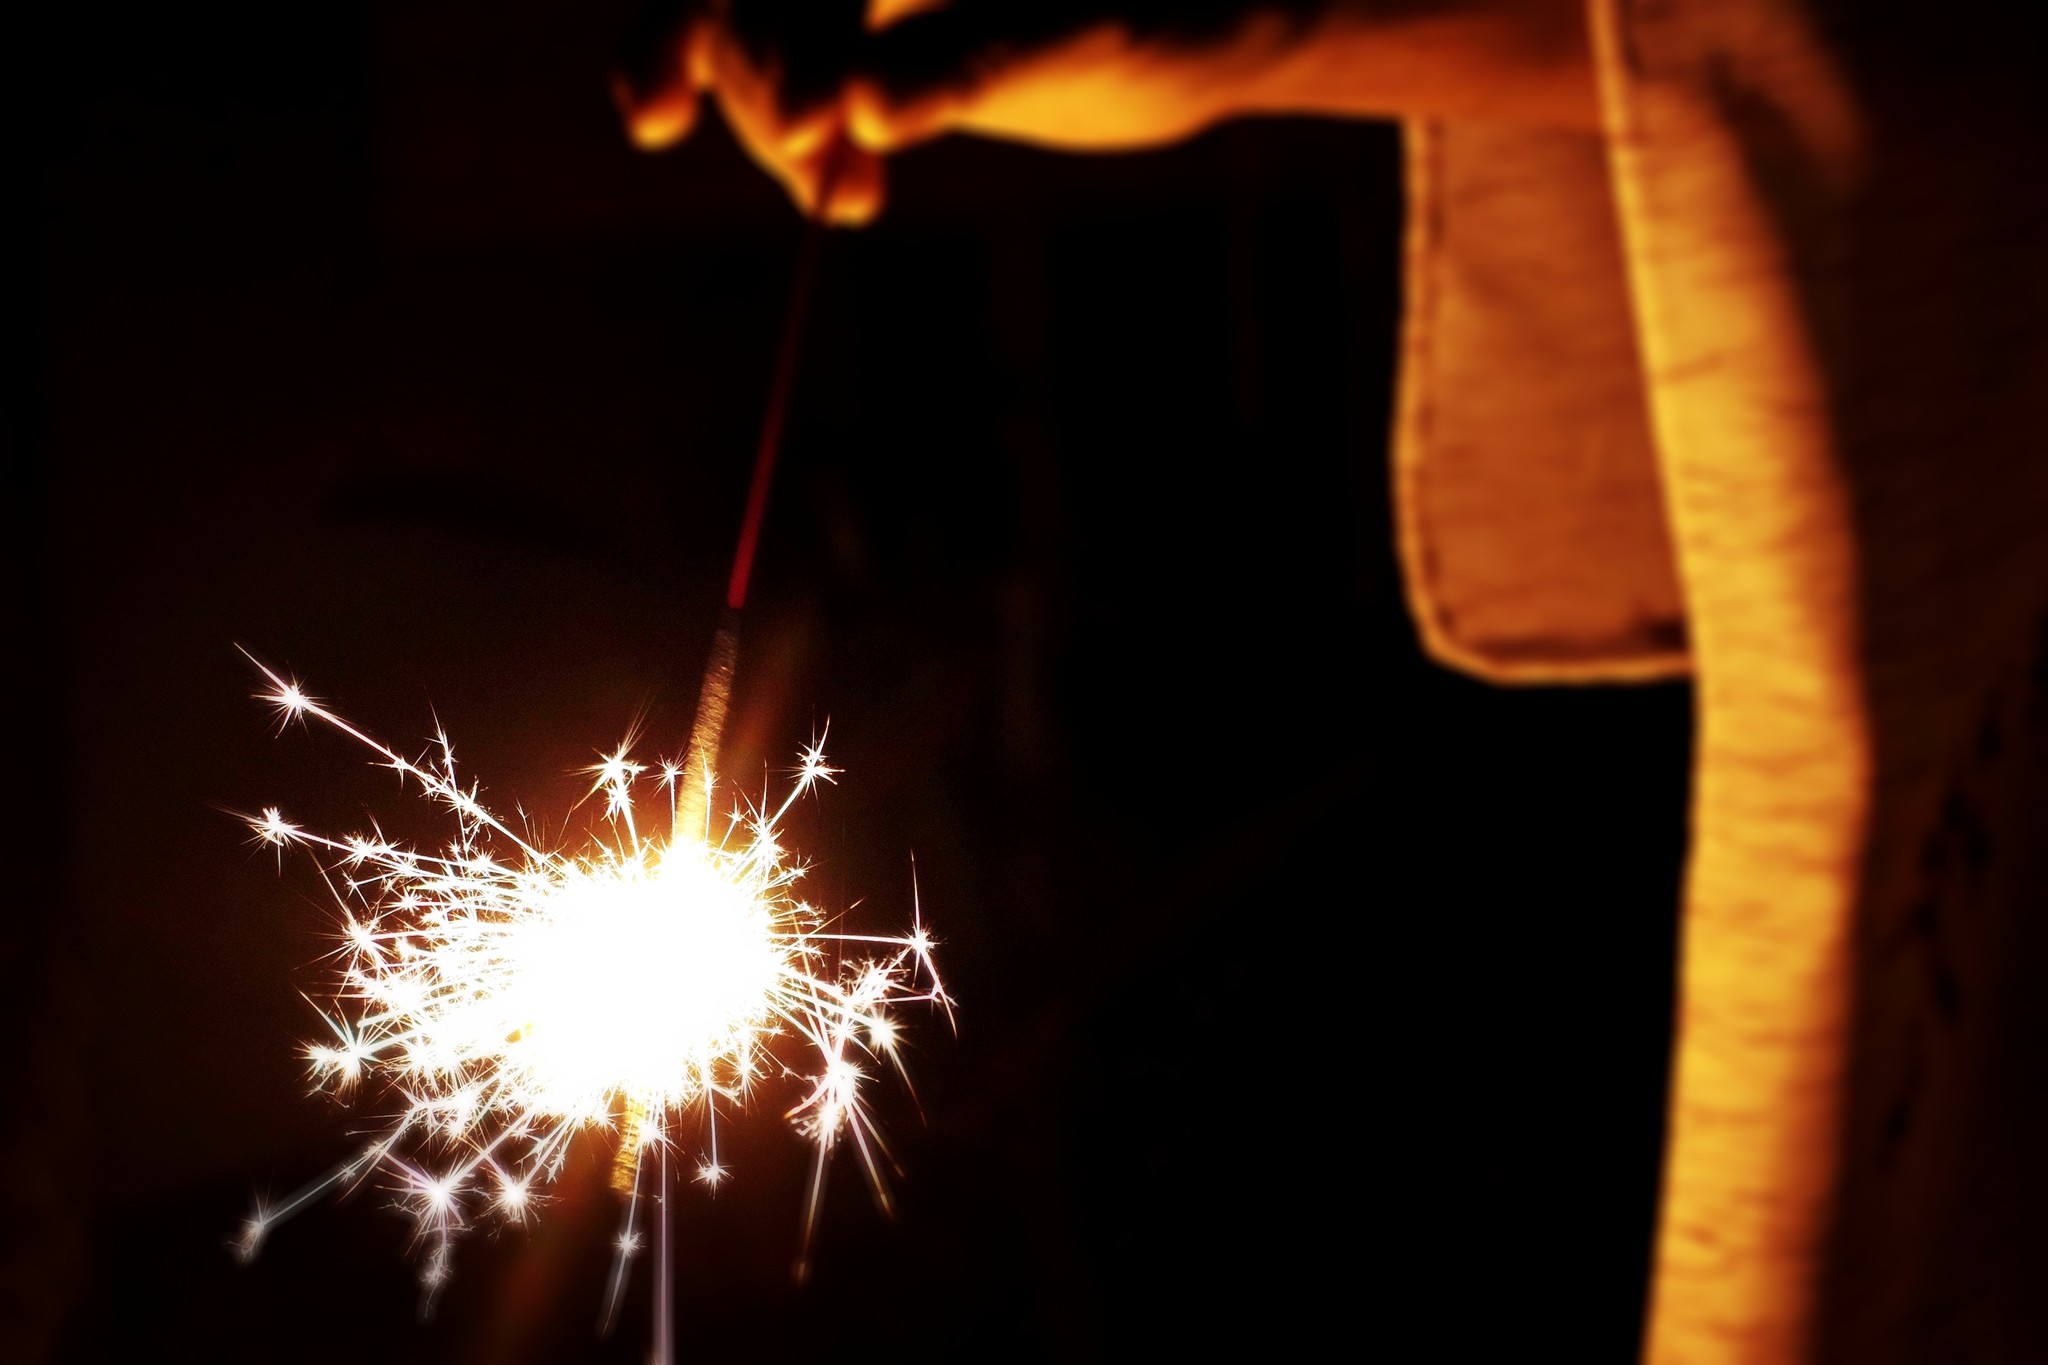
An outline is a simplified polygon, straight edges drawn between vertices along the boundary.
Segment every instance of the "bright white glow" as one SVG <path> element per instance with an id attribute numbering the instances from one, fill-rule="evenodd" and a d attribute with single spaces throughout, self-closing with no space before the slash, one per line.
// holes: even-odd
<path id="1" fill-rule="evenodd" d="M 763 1079 L 793 1078 L 808 1089 L 788 1113 L 818 1153 L 805 1227 L 814 1221 L 826 1158 L 849 1136 L 878 1195 L 885 1195 L 865 1098 L 866 1060 L 898 1065 L 896 1007 L 912 1001 L 951 1007 L 933 968 L 932 941 L 919 921 L 905 937 L 839 934 L 791 891 L 803 873 L 776 841 L 779 819 L 812 784 L 836 776 L 816 744 L 803 753 L 789 794 L 773 812 L 736 811 L 718 844 L 675 832 L 661 839 L 639 831 L 632 787 L 649 769 L 620 749 L 591 768 L 604 802 L 602 833 L 579 855 L 544 848 L 507 826 L 458 777 L 446 736 L 427 759 L 407 760 L 264 667 L 281 721 L 312 717 L 354 738 L 455 817 L 455 837 L 438 853 L 417 852 L 375 834 L 327 837 L 290 822 L 274 807 L 248 821 L 262 843 L 308 850 L 319 863 L 342 912 L 332 1006 L 321 1011 L 330 1036 L 304 1048 L 316 1081 L 345 1095 L 374 1080 L 394 1102 L 389 1127 L 349 1162 L 246 1224 L 237 1246 L 252 1256 L 272 1226 L 323 1193 L 386 1172 L 431 1245 L 423 1276 L 431 1289 L 447 1276 L 451 1238 L 475 1215 L 521 1222 L 561 1167 L 574 1135 L 595 1128 L 629 1144 L 633 1162 L 681 1140 L 683 1116 L 702 1118 L 698 1179 L 713 1187 L 730 1173 L 717 1154 L 718 1103 L 742 1104 Z M 663 762 L 654 779 L 673 805 L 681 768 Z M 629 1213 L 620 1252 L 640 1245 Z"/>
<path id="2" fill-rule="evenodd" d="M 770 907 L 698 845 L 680 844 L 658 854 L 652 862 L 579 869 L 550 890 L 543 910 L 517 922 L 489 952 L 502 953 L 504 985 L 481 1027 L 507 1039 L 505 1063 L 526 1073 L 534 1107 L 564 1118 L 607 1110 L 621 1092 L 647 1111 L 678 1107 L 719 1083 L 718 1062 L 753 1055 L 760 1032 L 775 1020 L 771 1004 L 787 962 Z"/>

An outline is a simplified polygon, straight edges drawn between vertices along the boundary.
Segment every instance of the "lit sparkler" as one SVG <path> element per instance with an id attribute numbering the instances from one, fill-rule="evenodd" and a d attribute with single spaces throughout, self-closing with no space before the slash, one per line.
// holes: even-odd
<path id="1" fill-rule="evenodd" d="M 317 719 L 359 742 L 454 818 L 454 837 L 431 854 L 371 833 L 332 838 L 290 822 L 274 807 L 248 822 L 261 842 L 311 853 L 342 915 L 338 984 L 322 1015 L 328 1035 L 304 1050 L 317 1084 L 343 1094 L 382 1081 L 398 1104 L 386 1128 L 346 1163 L 245 1223 L 237 1249 L 252 1257 L 272 1227 L 322 1194 L 384 1176 L 415 1220 L 429 1294 L 447 1277 L 455 1235 L 480 1221 L 523 1222 L 561 1169 L 573 1139 L 590 1129 L 617 1135 L 630 1190 L 605 1312 L 609 1323 L 630 1257 L 644 1239 L 635 1216 L 650 1154 L 665 1174 L 687 1115 L 703 1119 L 696 1178 L 713 1186 L 727 1175 L 716 1146 L 719 1109 L 743 1106 L 765 1082 L 792 1082 L 797 1094 L 786 1115 L 816 1149 L 802 1233 L 808 1247 L 829 1158 L 850 1143 L 886 1208 L 882 1149 L 863 1086 L 881 1069 L 901 1070 L 895 1010 L 918 1001 L 950 1010 L 920 913 L 903 936 L 845 934 L 793 893 L 804 869 L 779 843 L 779 822 L 799 796 L 835 776 L 818 743 L 806 749 L 780 805 L 738 806 L 713 838 L 709 754 L 649 769 L 620 748 L 591 769 L 604 823 L 581 853 L 548 847 L 494 815 L 459 777 L 446 734 L 418 761 L 402 756 L 259 663 L 281 723 Z M 651 785 L 666 795 L 665 833 L 645 833 L 635 791 Z"/>

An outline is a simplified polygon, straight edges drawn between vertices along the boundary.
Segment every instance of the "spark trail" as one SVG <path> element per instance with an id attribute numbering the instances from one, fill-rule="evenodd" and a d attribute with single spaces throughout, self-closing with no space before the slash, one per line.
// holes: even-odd
<path id="1" fill-rule="evenodd" d="M 372 832 L 332 837 L 291 822 L 275 807 L 248 821 L 259 841 L 312 856 L 342 920 L 330 998 L 319 1008 L 326 1034 L 304 1050 L 317 1085 L 351 1099 L 370 1086 L 394 1104 L 382 1130 L 343 1165 L 245 1222 L 236 1249 L 251 1258 L 275 1225 L 325 1194 L 381 1180 L 415 1219 L 428 1297 L 447 1279 L 456 1235 L 479 1223 L 527 1220 L 582 1133 L 620 1143 L 633 1175 L 604 1315 L 609 1324 L 642 1233 L 638 1218 L 643 1171 L 681 1161 L 685 1120 L 702 1119 L 696 1179 L 714 1186 L 728 1174 L 717 1153 L 719 1113 L 744 1110 L 770 1085 L 794 1092 L 785 1115 L 816 1152 L 803 1223 L 807 1247 L 830 1158 L 849 1144 L 886 1208 L 885 1153 L 867 1105 L 866 1086 L 882 1070 L 902 1071 L 896 1010 L 917 1002 L 951 1010 L 919 911 L 906 935 L 848 934 L 794 892 L 805 868 L 779 842 L 779 824 L 796 799 L 836 776 L 818 742 L 805 750 L 780 804 L 737 805 L 713 837 L 711 770 L 637 763 L 623 746 L 590 769 L 604 813 L 581 850 L 548 847 L 495 815 L 460 777 L 445 733 L 421 759 L 406 758 L 256 660 L 281 725 L 316 720 L 355 740 L 454 820 L 448 843 L 427 853 Z M 650 785 L 664 797 L 660 832 L 644 832 L 638 798 Z"/>

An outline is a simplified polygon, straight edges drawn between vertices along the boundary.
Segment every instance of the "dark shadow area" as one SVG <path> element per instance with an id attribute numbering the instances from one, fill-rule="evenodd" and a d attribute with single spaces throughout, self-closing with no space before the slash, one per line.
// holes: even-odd
<path id="1" fill-rule="evenodd" d="M 1084 159 L 957 142 L 905 156 L 881 224 L 830 240 L 743 642 L 727 770 L 758 788 L 827 720 L 839 778 L 793 825 L 818 900 L 896 927 L 919 895 L 960 1009 L 957 1038 L 938 1017 L 908 1019 L 917 1096 L 880 1086 L 876 1106 L 903 1170 L 894 1219 L 877 1213 L 849 1162 L 836 1169 L 810 1285 L 791 1285 L 806 1155 L 773 1094 L 734 1124 L 733 1184 L 680 1200 L 679 1336 L 691 1359 L 1095 1360 L 1436 1343 L 1410 1358 L 1632 1360 L 1642 1316 L 1660 1145 L 1689 736 L 1685 689 L 1498 691 L 1422 660 L 1396 578 L 1385 457 L 1398 303 L 1399 144 L 1388 126 L 1277 122 L 1225 128 L 1167 153 Z M 645 1270 L 611 1341 L 592 1334 L 616 1211 L 594 1141 L 529 1232 L 466 1240 L 434 1322 L 418 1323 L 406 1224 L 374 1189 L 304 1212 L 246 1269 L 224 1250 L 253 1195 L 290 1189 L 345 1155 L 369 1118 L 307 1094 L 297 1046 L 312 1036 L 333 915 L 311 866 L 251 848 L 231 812 L 276 804 L 311 826 L 440 839 L 438 818 L 332 735 L 273 732 L 239 642 L 403 748 L 445 724 L 487 799 L 561 816 L 588 785 L 575 771 L 638 724 L 646 757 L 681 749 L 723 584 L 801 224 L 717 127 L 665 158 L 636 155 L 617 134 L 602 79 L 615 17 L 571 5 L 457 3 L 106 9 L 49 24 L 35 156 L 39 237 L 18 259 L 35 359 L 9 380 L 17 464 L 24 873 L 4 912 L 25 988 L 7 1006 L 28 1068 L 8 1110 L 15 1269 L 61 1360 L 638 1361 L 647 1347 Z"/>

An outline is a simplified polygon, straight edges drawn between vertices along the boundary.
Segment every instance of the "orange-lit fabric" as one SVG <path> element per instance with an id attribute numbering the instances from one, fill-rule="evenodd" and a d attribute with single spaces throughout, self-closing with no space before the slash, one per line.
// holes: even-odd
<path id="1" fill-rule="evenodd" d="M 1411 606 L 1429 652 L 1450 664 L 1501 681 L 1617 680 L 1669 676 L 1686 669 L 1681 603 L 1661 505 L 1602 139 L 1584 134 L 1420 123 L 1407 127 L 1409 213 L 1402 371 L 1394 453 L 1402 551 Z"/>
<path id="2" fill-rule="evenodd" d="M 1612 206 L 1697 691 L 1699 727 L 1671 1120 L 1646 1358 L 1655 1364 L 2048 1360 L 2048 909 L 2048 268 L 2048 124 L 2022 21 L 1988 10 L 1939 19 L 1765 0 L 1592 0 Z M 1494 477 L 1488 459 L 1444 465 L 1406 429 L 1401 480 L 1408 559 L 1428 643 L 1450 662 L 1505 680 L 1542 672 L 1443 632 L 1449 535 L 1492 532 L 1415 503 L 1437 479 Z M 1548 411 L 1490 415 L 1495 463 Z M 1418 199 L 1415 212 L 1457 215 L 1456 195 Z M 1570 611 L 1542 604 L 1534 639 Z M 1557 317 L 1581 317 L 1582 299 L 1554 299 Z M 1531 520 L 1561 515 L 1545 500 L 1529 501 Z"/>

